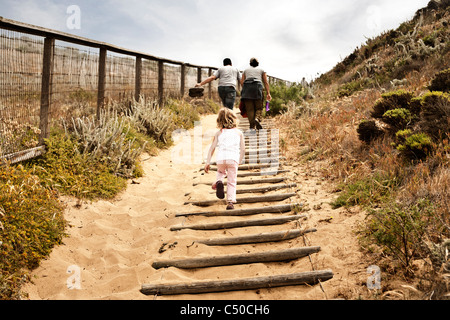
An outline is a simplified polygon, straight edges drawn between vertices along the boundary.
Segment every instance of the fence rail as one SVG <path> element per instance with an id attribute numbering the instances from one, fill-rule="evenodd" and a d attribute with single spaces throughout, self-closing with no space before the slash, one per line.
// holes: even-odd
<path id="1" fill-rule="evenodd" d="M 107 102 L 136 99 L 143 95 L 156 98 L 162 105 L 164 98 L 183 98 L 188 89 L 212 74 L 216 67 L 196 65 L 155 56 L 105 43 L 0 17 L 0 85 L 0 160 L 8 160 L 14 163 L 38 156 L 44 152 L 44 139 L 48 137 L 51 122 L 59 118 L 98 114 Z M 206 91 L 209 99 L 218 99 L 217 84 L 212 82 Z M 288 82 L 269 76 L 270 83 Z"/>

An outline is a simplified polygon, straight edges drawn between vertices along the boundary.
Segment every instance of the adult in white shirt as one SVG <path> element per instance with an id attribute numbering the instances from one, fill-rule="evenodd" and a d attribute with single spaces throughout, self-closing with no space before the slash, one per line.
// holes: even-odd
<path id="1" fill-rule="evenodd" d="M 220 68 L 210 77 L 200 83 L 197 84 L 196 87 L 200 87 L 209 83 L 219 78 L 218 92 L 224 106 L 232 110 L 233 110 L 236 98 L 236 87 L 237 83 L 242 79 L 241 74 L 238 69 L 232 66 L 231 59 L 227 58 L 223 60 L 224 67 Z"/>
<path id="2" fill-rule="evenodd" d="M 263 108 L 264 98 L 268 101 L 272 100 L 270 92 L 270 87 L 266 73 L 263 69 L 259 67 L 259 61 L 255 58 L 251 58 L 250 63 L 250 67 L 244 71 L 241 81 L 242 88 L 241 95 L 241 99 L 244 104 L 250 125 L 250 129 L 262 129 L 261 122 Z M 265 98 L 263 95 L 263 91 L 264 87 L 267 94 Z"/>

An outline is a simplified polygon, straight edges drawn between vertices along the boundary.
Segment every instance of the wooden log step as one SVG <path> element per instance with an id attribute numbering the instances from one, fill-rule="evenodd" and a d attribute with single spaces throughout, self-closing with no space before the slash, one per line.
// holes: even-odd
<path id="1" fill-rule="evenodd" d="M 286 157 L 275 156 L 273 157 L 262 157 L 256 156 L 254 157 L 250 157 L 243 159 L 246 161 L 242 164 L 266 164 L 274 162 L 275 163 L 279 163 L 280 160 L 286 160 Z M 211 162 L 210 165 L 216 166 L 217 164 L 217 162 Z"/>
<path id="2" fill-rule="evenodd" d="M 273 172 L 278 170 L 281 166 L 279 162 L 277 161 L 272 161 L 269 163 L 249 164 L 240 164 L 239 167 L 239 171 L 245 171 L 256 170 L 261 169 L 261 172 L 269 171 Z M 212 167 L 208 170 L 211 171 L 217 171 L 217 167 Z M 204 171 L 205 169 L 204 167 L 199 169 L 199 171 Z"/>
<path id="3" fill-rule="evenodd" d="M 265 184 L 274 184 L 283 182 L 287 180 L 287 178 L 285 177 L 275 177 L 273 178 L 251 179 L 252 180 L 239 180 L 237 181 L 237 185 L 246 185 Z M 209 185 L 212 183 L 202 182 L 200 183 L 194 183 L 193 186 L 201 185 L 201 184 L 205 185 Z M 225 181 L 224 183 L 225 187 L 227 185 L 227 181 Z"/>
<path id="4" fill-rule="evenodd" d="M 210 217 L 221 216 L 245 216 L 258 214 L 275 213 L 284 213 L 289 212 L 293 210 L 297 207 L 303 206 L 299 204 L 286 204 L 282 205 L 268 206 L 256 208 L 239 209 L 219 211 L 202 212 L 186 213 L 181 213 L 174 215 L 177 217 L 200 216 Z"/>
<path id="5" fill-rule="evenodd" d="M 279 225 L 294 221 L 296 221 L 307 217 L 304 215 L 294 215 L 292 216 L 288 216 L 272 218 L 253 220 L 245 220 L 230 222 L 214 223 L 208 224 L 186 225 L 182 225 L 174 226 L 169 229 L 172 231 L 178 231 L 186 229 L 197 230 L 214 230 L 229 229 L 246 227 L 261 226 Z"/>
<path id="6" fill-rule="evenodd" d="M 203 240 L 198 240 L 194 242 L 202 244 L 209 246 L 225 246 L 232 245 L 253 244 L 258 243 L 277 242 L 294 239 L 308 233 L 317 232 L 317 229 L 309 229 L 305 230 L 291 230 L 272 233 L 263 233 L 255 235 L 244 236 L 240 237 L 225 237 L 213 239 Z"/>
<path id="7" fill-rule="evenodd" d="M 291 183 L 293 184 L 287 184 L 271 186 L 262 187 L 256 188 L 246 189 L 242 189 L 236 190 L 237 195 L 238 194 L 255 193 L 263 193 L 280 190 L 283 189 L 293 188 L 297 187 L 297 184 L 295 183 Z"/>
<path id="8" fill-rule="evenodd" d="M 261 154 L 268 155 L 272 154 L 272 151 L 275 151 L 274 154 L 279 154 L 279 150 L 278 149 L 274 150 L 270 149 L 259 149 L 255 148 L 257 149 L 247 149 L 245 153 L 246 158 L 247 157 L 250 155 L 254 155 Z"/>
<path id="9" fill-rule="evenodd" d="M 242 198 L 238 198 L 237 201 L 238 204 L 248 203 L 271 202 L 283 201 L 290 198 L 295 196 L 297 193 L 287 193 L 285 194 L 278 194 L 259 196 Z M 189 205 L 191 204 L 196 206 L 205 207 L 212 206 L 218 204 L 226 203 L 226 199 L 223 200 L 217 199 L 213 200 L 199 201 L 188 201 L 183 204 L 185 205 Z"/>
<path id="10" fill-rule="evenodd" d="M 331 270 L 322 270 L 316 271 L 261 277 L 247 278 L 243 279 L 227 280 L 202 281 L 177 284 L 145 284 L 141 286 L 140 292 L 145 295 L 170 295 L 193 294 L 211 293 L 248 290 L 254 290 L 268 288 L 303 285 L 312 285 L 332 279 L 334 275 Z"/>
<path id="11" fill-rule="evenodd" d="M 270 176 L 274 176 L 276 175 L 291 172 L 288 170 L 280 170 L 276 171 L 268 171 L 258 172 L 254 172 L 238 173 L 238 177 L 241 178 L 249 177 L 253 177 L 260 176 L 258 177 Z"/>
<path id="12" fill-rule="evenodd" d="M 315 246 L 317 247 L 305 247 L 282 250 L 260 252 L 220 256 L 215 256 L 198 258 L 171 260 L 166 260 L 156 261 L 151 265 L 155 269 L 174 267 L 182 269 L 192 269 L 212 267 L 235 265 L 258 263 L 273 262 L 290 261 L 298 259 L 320 251 L 321 247 Z"/>

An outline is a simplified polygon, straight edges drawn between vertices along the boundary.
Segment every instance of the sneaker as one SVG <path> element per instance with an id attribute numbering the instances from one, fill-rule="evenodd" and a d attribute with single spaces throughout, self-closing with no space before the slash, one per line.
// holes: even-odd
<path id="1" fill-rule="evenodd" d="M 234 206 L 232 202 L 229 202 L 227 207 L 226 210 L 234 210 Z"/>
<path id="2" fill-rule="evenodd" d="M 222 199 L 226 198 L 225 197 L 224 189 L 224 185 L 222 181 L 218 181 L 216 184 L 216 194 L 217 198 Z"/>

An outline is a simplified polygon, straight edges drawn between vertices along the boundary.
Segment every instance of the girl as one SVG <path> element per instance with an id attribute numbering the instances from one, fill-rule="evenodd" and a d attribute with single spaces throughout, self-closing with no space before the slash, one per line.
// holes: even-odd
<path id="1" fill-rule="evenodd" d="M 236 202 L 236 190 L 238 166 L 243 161 L 245 154 L 245 142 L 243 133 L 237 128 L 237 118 L 233 112 L 226 108 L 222 108 L 218 114 L 217 123 L 219 130 L 215 135 L 213 142 L 209 151 L 207 161 L 205 167 L 205 172 L 208 173 L 210 168 L 211 159 L 217 147 L 218 151 L 216 158 L 217 166 L 217 174 L 216 183 L 213 184 L 212 188 L 216 190 L 216 194 L 219 199 L 225 199 L 223 179 L 227 175 L 227 199 L 228 203 L 227 210 L 233 210 Z"/>

